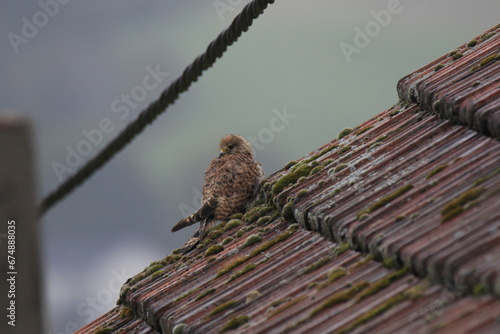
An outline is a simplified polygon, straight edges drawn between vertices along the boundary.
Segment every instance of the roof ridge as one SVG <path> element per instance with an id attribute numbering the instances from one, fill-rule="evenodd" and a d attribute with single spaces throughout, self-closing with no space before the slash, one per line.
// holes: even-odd
<path id="1" fill-rule="evenodd" d="M 490 137 L 500 139 L 500 86 L 498 82 L 500 74 L 500 26 L 499 24 L 447 54 L 399 80 L 397 87 L 399 98 L 407 103 L 419 104 L 420 108 L 438 115 L 442 118 L 464 126 Z"/>

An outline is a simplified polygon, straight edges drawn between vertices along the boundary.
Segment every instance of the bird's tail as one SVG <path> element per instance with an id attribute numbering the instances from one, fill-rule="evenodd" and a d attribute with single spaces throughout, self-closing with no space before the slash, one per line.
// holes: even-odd
<path id="1" fill-rule="evenodd" d="M 173 233 L 181 229 L 203 220 L 211 216 L 214 212 L 217 205 L 217 199 L 213 197 L 209 197 L 206 201 L 204 201 L 201 207 L 196 211 L 187 217 L 183 219 L 173 226 L 172 231 Z"/>
<path id="2" fill-rule="evenodd" d="M 191 236 L 185 244 L 179 251 L 180 254 L 185 254 L 189 252 L 195 248 L 198 244 L 200 240 L 200 228 L 198 228 L 193 235 L 194 236 Z"/>

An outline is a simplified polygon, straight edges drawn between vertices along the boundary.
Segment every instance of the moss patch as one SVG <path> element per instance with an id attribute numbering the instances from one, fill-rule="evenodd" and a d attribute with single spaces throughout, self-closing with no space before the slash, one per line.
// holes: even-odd
<path id="1" fill-rule="evenodd" d="M 217 238 L 225 232 L 221 230 L 213 230 L 206 236 L 210 239 L 213 240 Z"/>
<path id="2" fill-rule="evenodd" d="M 221 245 L 211 245 L 206 251 L 204 256 L 207 257 L 211 255 L 217 254 L 223 251 L 224 249 L 225 248 Z"/>
<path id="3" fill-rule="evenodd" d="M 478 179 L 473 183 L 474 187 L 476 187 L 487 181 L 493 177 L 494 176 L 498 174 L 500 174 L 500 167 L 493 172 L 492 173 Z"/>
<path id="4" fill-rule="evenodd" d="M 301 296 L 287 303 L 282 305 L 273 311 L 268 317 L 268 319 L 273 317 L 294 306 L 302 301 L 308 297 L 305 296 Z"/>
<path id="5" fill-rule="evenodd" d="M 267 204 L 263 204 L 251 208 L 247 210 L 245 214 L 243 215 L 242 220 L 250 224 L 254 222 L 259 218 L 263 216 L 267 213 L 273 210 L 273 208 Z"/>
<path id="6" fill-rule="evenodd" d="M 375 256 L 371 254 L 366 256 L 355 264 L 352 269 L 354 270 L 359 268 L 369 262 L 374 260 L 375 258 Z"/>
<path id="7" fill-rule="evenodd" d="M 445 205 L 441 212 L 442 219 L 442 223 L 446 222 L 461 214 L 461 213 L 465 211 L 465 205 L 471 203 L 477 199 L 486 189 L 476 187 L 466 191 L 456 198 Z"/>
<path id="8" fill-rule="evenodd" d="M 113 329 L 108 327 L 105 327 L 98 329 L 93 332 L 93 334 L 108 334 L 113 332 Z"/>
<path id="9" fill-rule="evenodd" d="M 205 318 L 209 318 L 221 313 L 238 303 L 236 300 L 232 300 L 227 302 L 226 302 L 218 306 L 209 313 Z"/>
<path id="10" fill-rule="evenodd" d="M 347 290 L 338 292 L 333 295 L 320 305 L 311 311 L 310 316 L 311 318 L 334 306 L 338 304 L 346 302 L 352 299 L 356 295 L 368 286 L 369 286 L 369 282 L 359 282 Z"/>
<path id="11" fill-rule="evenodd" d="M 500 59 L 500 54 L 493 54 L 489 56 L 484 58 L 480 61 L 478 65 L 476 65 L 471 68 L 471 71 L 473 71 L 483 67 L 492 62 Z"/>
<path id="12" fill-rule="evenodd" d="M 198 301 L 211 294 L 215 292 L 216 290 L 215 288 L 211 288 L 211 289 L 206 290 L 200 293 L 195 299 L 195 301 Z"/>
<path id="13" fill-rule="evenodd" d="M 442 165 L 440 165 L 435 168 L 427 174 L 426 179 L 428 179 L 437 174 L 448 167 L 448 165 L 444 164 Z"/>
<path id="14" fill-rule="evenodd" d="M 351 149 L 351 146 L 344 146 L 340 148 L 338 152 L 339 155 L 341 155 Z"/>
<path id="15" fill-rule="evenodd" d="M 196 292 L 201 288 L 199 287 L 196 288 L 188 291 L 174 300 L 176 301 L 174 302 L 177 302 L 184 299 L 185 298 Z"/>
<path id="16" fill-rule="evenodd" d="M 354 131 L 352 128 L 344 128 L 343 131 L 342 129 L 338 135 L 338 138 L 337 139 L 339 140 L 345 137 Z"/>
<path id="17" fill-rule="evenodd" d="M 474 286 L 472 292 L 474 296 L 477 296 L 482 295 L 487 293 L 487 289 L 486 288 L 483 284 L 479 283 L 475 285 Z"/>
<path id="18" fill-rule="evenodd" d="M 229 237 L 225 238 L 222 242 L 222 245 L 225 245 L 235 240 L 233 239 L 235 238 Z"/>
<path id="19" fill-rule="evenodd" d="M 339 172 L 347 167 L 347 165 L 345 164 L 340 164 L 336 166 L 334 170 L 335 173 Z"/>
<path id="20" fill-rule="evenodd" d="M 222 270 L 217 273 L 216 278 L 217 278 L 223 275 L 237 267 L 242 264 L 248 260 L 248 258 L 243 256 L 237 256 L 239 257 L 235 257 L 225 264 L 224 265 L 222 269 Z"/>
<path id="21" fill-rule="evenodd" d="M 467 47 L 473 47 L 477 45 L 477 40 L 472 40 L 467 43 Z"/>
<path id="22" fill-rule="evenodd" d="M 303 163 L 300 164 L 290 172 L 286 175 L 277 180 L 272 187 L 271 191 L 273 195 L 279 194 L 281 192 L 287 187 L 292 184 L 296 183 L 299 178 L 303 176 L 308 176 L 314 167 L 308 164 Z"/>
<path id="23" fill-rule="evenodd" d="M 356 135 L 360 135 L 368 131 L 373 128 L 373 126 L 370 126 L 366 127 L 358 131 Z"/>
<path id="24" fill-rule="evenodd" d="M 327 263 L 332 259 L 330 256 L 324 256 L 317 261 L 308 266 L 304 268 L 302 272 L 303 274 L 307 274 L 314 271 L 318 269 Z"/>
<path id="25" fill-rule="evenodd" d="M 347 274 L 347 270 L 343 267 L 339 267 L 332 269 L 327 275 L 327 281 L 319 285 L 318 289 L 322 289 L 338 280 Z"/>
<path id="26" fill-rule="evenodd" d="M 410 271 L 405 267 L 400 270 L 392 273 L 375 282 L 368 287 L 362 292 L 358 298 L 358 302 L 368 297 L 373 295 L 381 290 L 385 288 L 395 281 L 404 276 Z"/>
<path id="27" fill-rule="evenodd" d="M 246 266 L 241 270 L 236 273 L 230 277 L 227 283 L 229 283 L 244 275 L 250 271 L 254 270 L 256 267 L 256 265 L 252 263 Z"/>
<path id="28" fill-rule="evenodd" d="M 276 237 L 262 244 L 254 249 L 248 256 L 242 257 L 238 257 L 229 262 L 224 266 L 222 270 L 217 273 L 216 278 L 226 274 L 227 273 L 250 259 L 260 254 L 275 245 L 285 240 L 290 236 L 296 231 L 298 227 L 290 228 L 294 225 L 291 225 L 287 230 Z"/>
<path id="29" fill-rule="evenodd" d="M 346 242 L 343 242 L 339 244 L 333 249 L 333 254 L 338 256 L 344 253 L 350 249 L 350 245 Z"/>
<path id="30" fill-rule="evenodd" d="M 293 208 L 293 206 L 291 202 L 288 203 L 284 205 L 286 206 L 284 206 L 281 214 L 284 219 L 288 221 L 290 221 L 294 219 Z"/>
<path id="31" fill-rule="evenodd" d="M 126 318 L 133 314 L 132 308 L 125 306 L 120 309 L 119 317 L 122 319 Z"/>
<path id="32" fill-rule="evenodd" d="M 434 71 L 436 72 L 443 68 L 444 66 L 443 64 L 439 64 L 434 67 Z"/>
<path id="33" fill-rule="evenodd" d="M 242 248 L 245 248 L 254 245 L 254 244 L 259 242 L 262 241 L 262 237 L 261 236 L 257 234 L 252 234 L 254 235 L 250 235 L 245 241 L 242 246 Z"/>
<path id="34" fill-rule="evenodd" d="M 236 329 L 242 325 L 248 322 L 250 318 L 248 318 L 250 317 L 245 315 L 242 315 L 231 318 L 222 328 L 221 327 L 220 333 L 226 332 L 227 331 Z"/>
<path id="35" fill-rule="evenodd" d="M 392 201 L 415 187 L 414 186 L 410 184 L 402 187 L 397 190 L 389 195 L 382 198 L 368 207 L 368 208 L 357 213 L 357 217 L 358 219 L 364 214 L 369 214 L 378 209 L 384 206 Z"/>

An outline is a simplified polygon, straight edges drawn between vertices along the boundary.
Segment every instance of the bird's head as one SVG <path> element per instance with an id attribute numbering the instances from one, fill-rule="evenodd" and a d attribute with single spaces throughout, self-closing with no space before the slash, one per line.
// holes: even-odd
<path id="1" fill-rule="evenodd" d="M 220 156 L 234 154 L 241 154 L 248 155 L 253 158 L 253 153 L 252 148 L 249 142 L 244 138 L 238 135 L 231 134 L 225 136 L 221 138 L 219 146 L 219 150 Z"/>

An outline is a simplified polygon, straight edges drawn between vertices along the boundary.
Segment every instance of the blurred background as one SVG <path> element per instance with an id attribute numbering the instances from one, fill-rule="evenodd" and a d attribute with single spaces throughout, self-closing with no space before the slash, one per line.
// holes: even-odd
<path id="1" fill-rule="evenodd" d="M 41 221 L 41 247 L 45 333 L 71 333 L 115 306 L 119 288 L 125 280 L 184 244 L 195 227 L 172 234 L 169 228 L 199 204 L 204 170 L 218 152 L 217 145 L 221 136 L 232 132 L 250 138 L 267 175 L 334 139 L 342 128 L 355 126 L 397 103 L 396 83 L 399 79 L 498 24 L 499 0 L 465 0 L 305 1 L 290 0 L 273 3 L 228 52 L 143 133 L 82 186 L 46 214 Z M 249 1 L 226 0 L 142 1 L 121 0 L 95 1 L 42 0 L 38 2 L 4 2 L 0 14 L 2 76 L 0 80 L 0 113 L 19 112 L 30 117 L 34 124 L 36 139 L 38 191 L 40 199 L 101 149 L 164 89 L 224 29 Z"/>

